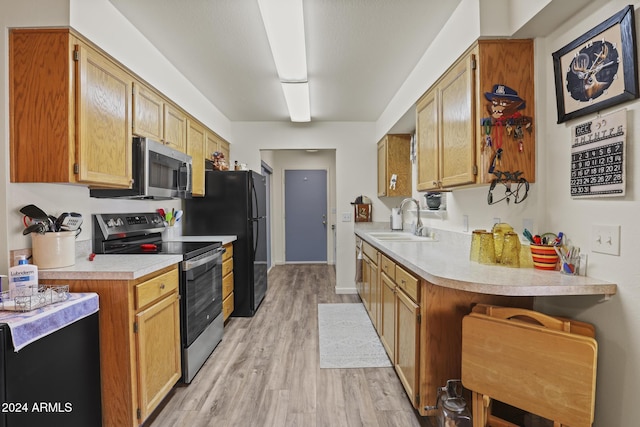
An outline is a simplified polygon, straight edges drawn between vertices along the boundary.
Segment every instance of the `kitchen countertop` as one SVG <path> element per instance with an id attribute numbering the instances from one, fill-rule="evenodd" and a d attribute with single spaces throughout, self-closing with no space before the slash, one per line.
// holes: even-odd
<path id="1" fill-rule="evenodd" d="M 616 293 L 617 288 L 616 284 L 586 276 L 574 276 L 562 274 L 558 271 L 545 271 L 532 268 L 512 268 L 495 265 L 483 265 L 469 260 L 470 236 L 463 235 L 461 239 L 459 233 L 436 230 L 436 241 L 414 242 L 399 242 L 378 240 L 370 236 L 369 232 L 391 231 L 373 223 L 367 224 L 355 225 L 355 234 L 371 245 L 428 282 L 440 286 L 477 293 L 508 296 L 550 296 L 573 295 L 604 295 L 608 297 Z"/>
<path id="2" fill-rule="evenodd" d="M 87 251 L 77 250 L 75 265 L 67 267 L 52 269 L 39 269 L 38 275 L 41 283 L 46 285 L 46 280 L 60 279 L 65 280 L 81 279 L 94 280 L 134 280 L 180 262 L 182 261 L 182 255 L 164 255 L 148 254 L 136 255 L 132 254 L 120 255 L 108 254 L 110 255 L 97 254 L 91 262 Z M 220 236 L 175 236 L 170 239 L 176 241 L 194 241 L 209 242 L 220 241 L 223 245 L 238 240 L 236 235 L 222 235 Z"/>

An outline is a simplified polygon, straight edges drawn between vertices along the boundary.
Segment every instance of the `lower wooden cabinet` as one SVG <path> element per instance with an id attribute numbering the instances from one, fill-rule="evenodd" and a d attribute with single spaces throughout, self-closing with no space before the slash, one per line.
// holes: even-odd
<path id="1" fill-rule="evenodd" d="M 46 283 L 55 285 L 68 284 L 71 292 L 96 292 L 99 296 L 101 385 L 103 420 L 102 427 L 137 427 L 143 423 L 181 377 L 181 349 L 178 288 L 179 276 L 178 267 L 175 265 L 135 280 L 110 280 L 48 279 Z"/>
<path id="2" fill-rule="evenodd" d="M 395 342 L 396 320 L 395 312 L 396 286 L 392 279 L 384 272 L 381 275 L 381 320 L 378 332 L 382 343 L 392 363 L 395 363 Z"/>
<path id="3" fill-rule="evenodd" d="M 234 312 L 234 286 L 233 263 L 233 243 L 229 243 L 223 246 L 226 250 L 223 256 L 222 263 L 222 282 L 223 314 L 224 322 Z"/>
<path id="4" fill-rule="evenodd" d="M 175 345 L 180 339 L 179 301 L 178 294 L 174 293 L 136 314 L 137 331 L 136 336 L 136 346 L 138 358 L 138 384 L 140 419 L 144 420 L 149 416 L 180 378 L 181 374 L 181 360 L 180 347 Z"/>
<path id="5" fill-rule="evenodd" d="M 396 327 L 395 340 L 395 354 L 394 367 L 414 407 L 419 406 L 419 352 L 420 348 L 419 335 L 419 331 L 421 319 L 420 310 L 420 306 L 401 290 L 396 291 L 395 306 Z"/>
<path id="6" fill-rule="evenodd" d="M 424 407 L 436 405 L 438 389 L 446 384 L 446 380 L 461 378 L 462 320 L 476 303 L 526 308 L 532 308 L 533 297 L 511 297 L 476 293 L 449 288 L 432 284 L 393 260 L 391 254 L 380 251 L 363 241 L 364 255 L 376 251 L 377 266 L 375 270 L 366 266 L 371 260 L 369 256 L 364 257 L 364 282 L 358 286 L 359 293 L 378 332 L 380 339 L 413 406 L 423 416 L 435 416 L 435 411 Z M 376 274 L 378 294 L 372 296 L 372 274 Z M 373 312 L 370 307 L 374 298 L 378 298 L 379 309 Z"/>
<path id="7" fill-rule="evenodd" d="M 413 406 L 417 408 L 420 403 L 419 398 L 419 373 L 420 325 L 421 316 L 418 301 L 419 290 L 417 286 L 418 280 L 385 256 L 381 255 L 382 270 L 381 275 L 381 326 L 379 330 L 380 338 Z M 406 292 L 406 289 L 415 290 L 412 294 Z"/>

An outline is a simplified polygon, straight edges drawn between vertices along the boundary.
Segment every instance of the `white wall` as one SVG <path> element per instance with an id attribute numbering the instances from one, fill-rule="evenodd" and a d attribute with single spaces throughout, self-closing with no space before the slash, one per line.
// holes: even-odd
<path id="1" fill-rule="evenodd" d="M 334 149 L 323 149 L 316 152 L 310 152 L 294 149 L 296 150 L 261 150 L 262 159 L 273 168 L 272 181 L 272 213 L 271 217 L 272 237 L 271 247 L 274 264 L 284 264 L 286 260 L 285 253 L 286 249 L 285 238 L 285 225 L 284 170 L 300 170 L 307 169 L 327 171 L 327 260 L 329 264 L 334 264 L 334 239 L 331 226 L 336 224 L 336 196 L 336 182 L 335 177 L 336 154 Z"/>
<path id="2" fill-rule="evenodd" d="M 596 326 L 599 351 L 595 426 L 636 426 L 640 417 L 640 406 L 637 398 L 640 393 L 640 314 L 638 308 L 640 301 L 640 276 L 637 263 L 640 252 L 640 229 L 636 221 L 640 212 L 640 188 L 638 184 L 640 156 L 636 143 L 640 134 L 640 104 L 638 100 L 604 110 L 602 114 L 627 108 L 627 114 L 626 193 L 624 197 L 573 200 L 569 195 L 570 147 L 571 127 L 596 117 L 592 114 L 561 124 L 556 124 L 555 86 L 553 80 L 552 53 L 556 51 L 632 3 L 636 13 L 636 37 L 638 37 L 638 10 L 640 2 L 616 1 L 594 1 L 537 44 L 540 52 L 536 76 L 545 96 L 539 98 L 537 118 L 545 122 L 544 133 L 540 134 L 538 144 L 545 146 L 546 154 L 540 159 L 545 165 L 546 226 L 552 230 L 564 230 L 578 246 L 588 250 L 588 275 L 608 280 L 618 285 L 618 292 L 610 301 L 599 303 L 595 297 L 559 297 L 539 299 L 537 307 L 545 312 L 562 314 L 592 323 Z M 621 239 L 620 256 L 606 255 L 590 252 L 592 224 L 621 225 Z"/>
<path id="3" fill-rule="evenodd" d="M 260 162 L 260 150 L 310 149 L 335 150 L 335 203 L 338 219 L 343 211 L 353 214 L 351 203 L 359 195 L 369 195 L 373 200 L 373 220 L 382 221 L 387 214 L 384 206 L 377 198 L 373 197 L 376 193 L 376 179 L 377 151 L 374 147 L 374 123 L 333 122 L 313 122 L 303 125 L 291 125 L 287 123 L 265 122 L 233 122 L 232 127 L 237 149 L 231 157 L 247 164 L 254 170 L 259 170 Z M 353 222 L 345 222 L 337 221 L 336 291 L 340 293 L 355 292 L 354 274 L 355 268 L 353 260 L 355 240 L 353 232 Z M 274 219 L 276 216 L 275 211 L 279 207 L 274 206 Z"/>

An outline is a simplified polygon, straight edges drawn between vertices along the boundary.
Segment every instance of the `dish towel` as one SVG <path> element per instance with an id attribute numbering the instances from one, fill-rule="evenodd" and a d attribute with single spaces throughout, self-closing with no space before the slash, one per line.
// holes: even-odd
<path id="1" fill-rule="evenodd" d="M 63 302 L 54 303 L 28 312 L 0 311 L 0 322 L 8 325 L 10 329 L 15 353 L 29 344 L 62 328 L 74 322 L 97 312 L 99 308 L 98 297 L 97 293 L 69 293 L 69 299 Z"/>

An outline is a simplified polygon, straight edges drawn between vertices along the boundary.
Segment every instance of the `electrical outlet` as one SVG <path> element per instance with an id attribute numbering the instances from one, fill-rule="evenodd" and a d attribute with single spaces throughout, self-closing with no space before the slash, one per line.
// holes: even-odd
<path id="1" fill-rule="evenodd" d="M 497 217 L 494 217 L 493 219 L 493 223 L 496 224 L 501 223 L 501 218 Z"/>
<path id="2" fill-rule="evenodd" d="M 351 213 L 349 212 L 343 212 L 342 215 L 342 222 L 351 222 Z"/>
<path id="3" fill-rule="evenodd" d="M 532 232 L 534 224 L 533 219 L 527 218 L 525 218 L 522 220 L 523 224 L 523 229 L 526 229 Z"/>
<path id="4" fill-rule="evenodd" d="M 595 252 L 619 256 L 620 254 L 620 226 L 618 225 L 613 226 L 609 225 L 592 225 L 591 251 Z"/>

